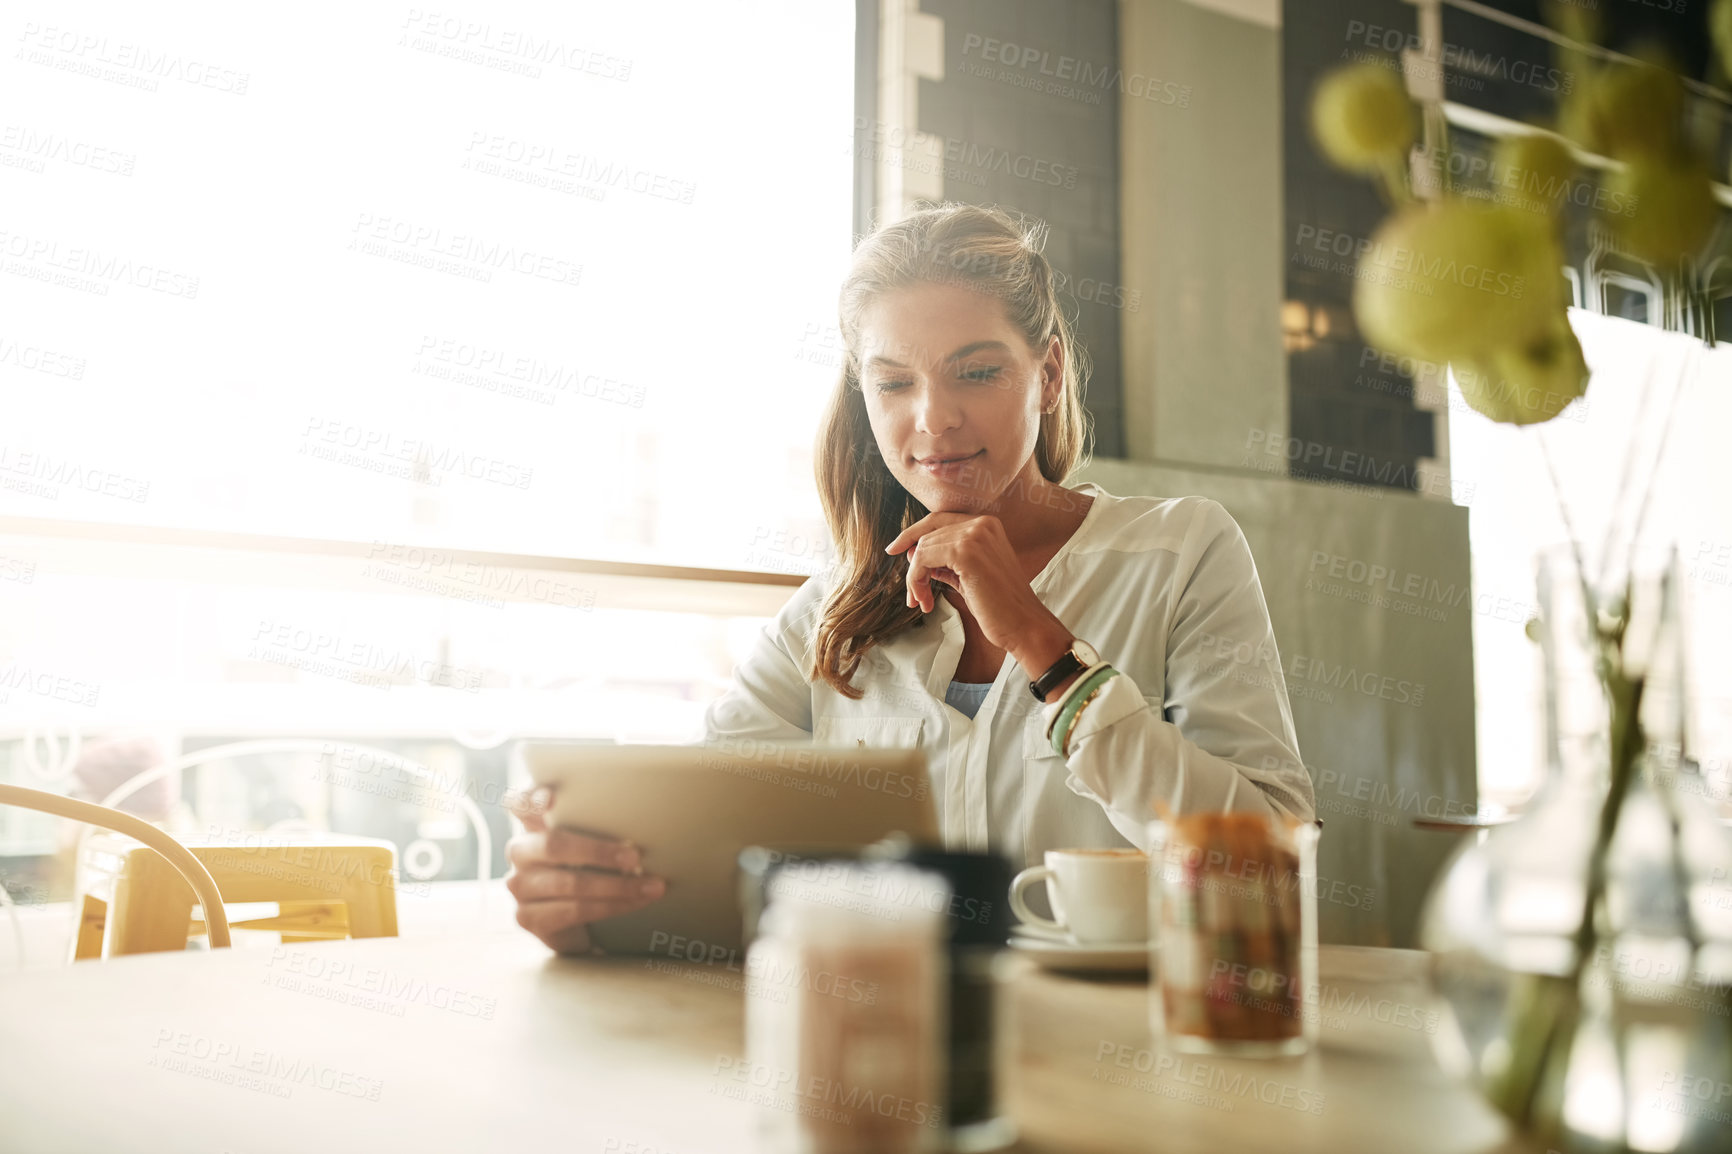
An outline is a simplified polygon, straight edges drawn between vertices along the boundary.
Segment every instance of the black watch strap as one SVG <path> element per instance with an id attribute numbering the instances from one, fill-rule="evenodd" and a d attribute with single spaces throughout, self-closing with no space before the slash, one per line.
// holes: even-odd
<path id="1" fill-rule="evenodd" d="M 1030 692 L 1036 699 L 1044 704 L 1047 694 L 1056 686 L 1072 675 L 1087 668 L 1071 649 L 1067 649 L 1056 662 L 1035 680 L 1029 683 Z"/>

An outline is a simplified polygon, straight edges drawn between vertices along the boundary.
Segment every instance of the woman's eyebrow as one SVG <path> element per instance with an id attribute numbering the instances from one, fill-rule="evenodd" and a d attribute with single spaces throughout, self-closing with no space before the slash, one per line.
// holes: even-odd
<path id="1" fill-rule="evenodd" d="M 998 340 L 977 341 L 961 347 L 947 357 L 947 362 L 961 359 L 971 353 L 985 349 L 994 349 L 1002 351 L 1009 351 L 1009 346 Z M 907 366 L 886 356 L 876 355 L 868 359 L 867 365 L 882 364 L 905 369 Z"/>

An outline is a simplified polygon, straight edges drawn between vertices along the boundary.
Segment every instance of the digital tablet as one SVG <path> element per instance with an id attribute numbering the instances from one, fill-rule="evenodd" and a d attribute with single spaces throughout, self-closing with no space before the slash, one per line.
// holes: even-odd
<path id="1" fill-rule="evenodd" d="M 743 932 L 737 869 L 738 853 L 747 846 L 865 846 L 898 831 L 920 844 L 941 844 L 925 752 L 917 748 L 881 748 L 730 740 L 707 745 L 585 744 L 531 740 L 519 748 L 534 783 L 556 788 L 548 824 L 636 842 L 646 872 L 666 879 L 666 894 L 643 909 L 591 924 L 591 939 L 606 951 L 742 961 Z"/>

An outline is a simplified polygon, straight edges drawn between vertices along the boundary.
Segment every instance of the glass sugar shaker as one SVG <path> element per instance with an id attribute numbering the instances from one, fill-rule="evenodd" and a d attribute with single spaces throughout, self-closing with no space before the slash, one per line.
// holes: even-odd
<path id="1" fill-rule="evenodd" d="M 896 862 L 828 863 L 821 870 L 781 869 L 769 880 L 768 902 L 747 957 L 746 1035 L 749 1100 L 755 1104 L 763 1148 L 778 1154 L 928 1154 L 945 1149 L 946 1135 L 947 968 L 944 918 L 951 896 L 949 883 L 938 875 Z"/>

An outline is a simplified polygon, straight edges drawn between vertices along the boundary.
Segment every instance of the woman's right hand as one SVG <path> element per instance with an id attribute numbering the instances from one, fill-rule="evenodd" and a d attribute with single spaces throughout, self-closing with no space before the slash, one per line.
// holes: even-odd
<path id="1" fill-rule="evenodd" d="M 510 808 L 525 827 L 506 844 L 506 856 L 513 869 L 506 879 L 506 887 L 518 902 L 517 922 L 559 953 L 585 953 L 592 948 L 586 924 L 633 911 L 659 899 L 665 891 L 664 879 L 643 874 L 638 848 L 628 842 L 582 834 L 566 828 L 549 828 L 545 816 L 552 802 L 552 790 L 542 786 L 526 797 L 519 795 Z"/>

